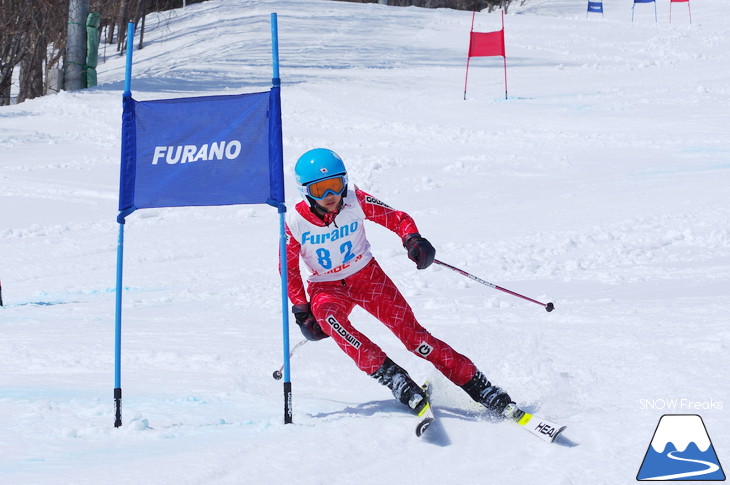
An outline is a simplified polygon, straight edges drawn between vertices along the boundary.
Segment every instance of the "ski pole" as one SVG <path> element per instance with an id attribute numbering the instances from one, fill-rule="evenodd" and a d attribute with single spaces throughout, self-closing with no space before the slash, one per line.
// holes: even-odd
<path id="1" fill-rule="evenodd" d="M 494 284 L 486 281 L 460 269 L 436 259 L 434 259 L 434 263 L 435 263 L 448 268 L 477 282 L 512 295 L 537 304 L 543 306 L 547 312 L 551 312 L 554 308 L 554 305 L 551 301 L 546 304 L 530 298 Z"/>
<path id="2" fill-rule="evenodd" d="M 296 344 L 291 350 L 289 356 L 291 358 L 296 350 L 307 342 L 308 340 L 305 338 Z M 282 366 L 277 370 L 273 372 L 273 378 L 277 380 L 280 380 L 283 376 L 282 372 L 284 367 L 283 363 Z"/>

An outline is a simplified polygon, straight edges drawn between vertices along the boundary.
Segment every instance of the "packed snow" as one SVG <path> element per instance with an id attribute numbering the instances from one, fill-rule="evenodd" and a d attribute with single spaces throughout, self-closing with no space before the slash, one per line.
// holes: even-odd
<path id="1" fill-rule="evenodd" d="M 542 442 L 510 422 L 496 422 L 428 363 L 407 352 L 385 327 L 359 309 L 351 319 L 417 380 L 433 379 L 436 423 L 422 439 L 414 435 L 416 421 L 387 389 L 358 370 L 330 339 L 300 346 L 292 356 L 293 424 L 284 425 L 282 382 L 271 378 L 283 361 L 277 211 L 264 205 L 139 210 L 126 219 L 122 355 L 123 427 L 114 428 L 114 314 L 120 141 L 124 59 L 107 46 L 97 88 L 45 97 L 0 109 L 0 277 L 4 307 L 0 308 L 0 483 L 343 484 L 606 484 L 633 483 L 662 414 L 701 414 L 721 463 L 730 463 L 730 327 L 730 1 L 692 0 L 690 24 L 687 5 L 666 0 L 651 4 L 632 5 L 626 0 L 604 0 L 605 15 L 586 13 L 586 2 L 562 0 L 515 1 L 505 17 L 508 95 L 505 100 L 502 57 L 471 59 L 466 101 L 463 91 L 471 12 L 312 0 L 217 0 L 147 17 L 144 49 L 134 51 L 132 93 L 139 100 L 264 91 L 271 85 L 270 12 L 278 13 L 282 88 L 285 170 L 290 175 L 298 155 L 313 147 L 330 147 L 345 159 L 352 183 L 413 216 L 440 259 L 488 281 L 555 306 L 554 312 L 477 283 L 438 265 L 418 272 L 395 235 L 376 225 L 367 226 L 375 257 L 403 291 L 423 325 L 471 359 L 526 410 L 569 427 L 553 445 Z M 474 30 L 485 32 L 501 29 L 501 13 L 477 13 Z M 299 199 L 291 175 L 285 184 L 290 209 Z M 303 338 L 293 322 L 289 331 L 292 347 Z"/>

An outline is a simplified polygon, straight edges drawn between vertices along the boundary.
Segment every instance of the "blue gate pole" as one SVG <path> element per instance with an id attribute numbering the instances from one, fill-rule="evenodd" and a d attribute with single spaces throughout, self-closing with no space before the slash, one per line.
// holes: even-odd
<path id="1" fill-rule="evenodd" d="M 115 419 L 114 426 L 119 428 L 122 424 L 121 413 L 121 400 L 122 396 L 121 381 L 121 325 L 122 303 L 122 293 L 123 285 L 122 280 L 123 258 L 124 222 L 119 222 L 119 228 L 117 250 L 116 289 L 115 333 L 115 384 L 114 391 L 115 413 Z"/>
<path id="2" fill-rule="evenodd" d="M 124 216 L 130 212 L 128 211 L 120 213 L 117 219 L 119 223 L 119 227 L 117 251 L 116 284 L 115 334 L 115 386 L 114 391 L 115 413 L 115 419 L 114 426 L 119 428 L 122 424 L 121 413 L 121 401 L 122 397 L 121 380 L 121 337 L 122 313 L 123 269 L 124 222 Z M 130 22 L 128 25 L 127 36 L 125 79 L 123 98 L 131 98 L 131 84 L 132 58 L 135 24 Z"/>
<path id="3" fill-rule="evenodd" d="M 292 409 L 292 393 L 290 373 L 290 352 L 289 329 L 288 298 L 287 260 L 286 249 L 285 217 L 286 209 L 283 200 L 279 206 L 280 228 L 280 250 L 279 252 L 281 272 L 282 306 L 282 322 L 283 354 L 284 423 L 288 424 L 292 423 L 293 412 Z M 278 35 L 277 13 L 271 13 L 272 60 L 272 66 L 273 72 L 272 85 L 276 88 L 280 87 Z"/>
<path id="4" fill-rule="evenodd" d="M 282 322 L 283 350 L 284 358 L 283 362 L 284 396 L 284 421 L 286 425 L 292 423 L 293 412 L 292 407 L 292 391 L 290 375 L 290 356 L 289 325 L 288 302 L 288 290 L 286 241 L 285 226 L 285 218 L 286 208 L 283 203 L 279 205 L 280 225 L 280 248 L 282 301 Z"/>

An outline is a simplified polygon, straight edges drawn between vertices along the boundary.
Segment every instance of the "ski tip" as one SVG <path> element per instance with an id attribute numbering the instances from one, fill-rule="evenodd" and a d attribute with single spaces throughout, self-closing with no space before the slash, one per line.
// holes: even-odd
<path id="1" fill-rule="evenodd" d="M 423 434 L 429 426 L 433 423 L 434 419 L 432 418 L 427 418 L 420 422 L 416 429 L 416 433 L 417 437 L 419 437 L 423 435 Z"/>
<path id="2" fill-rule="evenodd" d="M 555 441 L 562 433 L 567 427 L 568 426 L 560 426 L 562 427 L 558 428 L 552 437 L 551 441 L 549 442 L 554 443 Z"/>

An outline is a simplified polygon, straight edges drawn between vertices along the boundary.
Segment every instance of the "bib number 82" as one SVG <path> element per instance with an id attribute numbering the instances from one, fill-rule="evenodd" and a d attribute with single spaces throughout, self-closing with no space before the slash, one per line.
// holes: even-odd
<path id="1" fill-rule="evenodd" d="M 323 268 L 327 270 L 332 268 L 332 262 L 331 255 L 330 251 L 324 248 L 320 248 L 316 250 L 318 262 Z M 343 263 L 344 265 L 356 257 L 352 251 L 352 241 L 347 241 L 340 245 L 339 250 L 343 257 L 342 265 Z"/>

